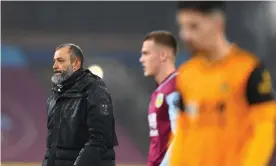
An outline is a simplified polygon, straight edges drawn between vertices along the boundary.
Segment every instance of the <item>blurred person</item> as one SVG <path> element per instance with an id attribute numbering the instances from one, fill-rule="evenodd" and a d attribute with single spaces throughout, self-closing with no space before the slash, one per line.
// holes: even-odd
<path id="1" fill-rule="evenodd" d="M 183 1 L 179 3 L 179 9 L 177 13 L 177 20 L 180 31 L 180 37 L 184 42 L 186 47 L 193 55 L 190 60 L 180 66 L 176 80 L 176 88 L 179 94 L 178 98 L 174 99 L 178 105 L 180 111 L 175 134 L 172 144 L 172 151 L 170 155 L 170 165 L 177 166 L 266 166 L 271 158 L 275 144 L 275 130 L 276 102 L 272 95 L 272 87 L 270 75 L 263 63 L 253 54 L 228 41 L 225 34 L 225 24 L 224 1 Z"/>
<path id="2" fill-rule="evenodd" d="M 175 62 L 177 51 L 177 43 L 175 39 L 171 33 L 166 31 L 153 31 L 147 35 L 144 39 L 141 51 L 140 63 L 142 64 L 144 71 L 144 75 L 147 77 L 153 77 L 157 84 L 157 89 L 153 92 L 149 106 L 148 117 L 150 142 L 148 156 L 148 166 L 168 165 L 168 155 L 166 155 L 167 150 L 169 145 L 170 135 L 175 125 L 175 121 L 177 116 L 177 112 L 173 112 L 177 109 L 175 109 L 171 99 L 174 94 L 175 90 L 175 83 L 176 73 Z"/>
<path id="3" fill-rule="evenodd" d="M 118 145 L 117 138 L 115 132 L 115 125 L 113 113 L 113 109 L 111 97 L 103 80 L 89 71 L 83 68 L 83 53 L 80 47 L 74 44 L 68 43 L 58 46 L 56 49 L 53 60 L 53 66 L 54 74 L 51 79 L 54 84 L 51 94 L 47 101 L 48 120 L 47 129 L 48 127 L 47 148 L 44 161 L 41 165 L 46 166 L 115 166 L 115 157 L 114 146 Z"/>

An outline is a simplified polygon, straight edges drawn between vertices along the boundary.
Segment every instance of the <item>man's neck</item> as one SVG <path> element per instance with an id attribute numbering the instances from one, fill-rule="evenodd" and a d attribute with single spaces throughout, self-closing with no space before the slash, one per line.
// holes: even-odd
<path id="1" fill-rule="evenodd" d="M 207 56 L 209 60 L 214 61 L 219 60 L 226 56 L 228 53 L 230 49 L 232 44 L 227 41 L 226 39 L 221 39 L 223 40 L 218 40 L 218 41 L 215 45 L 215 47 L 211 50 L 207 52 L 208 56 Z"/>
<path id="2" fill-rule="evenodd" d="M 158 85 L 162 83 L 168 76 L 174 72 L 175 72 L 176 69 L 174 65 L 169 65 L 167 66 L 161 67 L 161 70 L 160 68 L 159 72 L 155 77 L 155 81 L 156 81 Z"/>

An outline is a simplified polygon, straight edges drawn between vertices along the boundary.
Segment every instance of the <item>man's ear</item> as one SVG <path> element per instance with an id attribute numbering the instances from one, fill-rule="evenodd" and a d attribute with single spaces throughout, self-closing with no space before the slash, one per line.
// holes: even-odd
<path id="1" fill-rule="evenodd" d="M 77 58 L 76 58 L 73 63 L 73 70 L 76 71 L 79 69 L 80 69 L 81 65 L 81 61 Z"/>
<path id="2" fill-rule="evenodd" d="M 166 57 L 166 52 L 162 50 L 160 53 L 160 57 L 161 61 L 165 61 Z"/>
<path id="3" fill-rule="evenodd" d="M 165 61 L 168 57 L 169 53 L 168 54 L 168 50 L 164 49 L 163 48 L 160 52 L 160 57 L 161 61 Z"/>

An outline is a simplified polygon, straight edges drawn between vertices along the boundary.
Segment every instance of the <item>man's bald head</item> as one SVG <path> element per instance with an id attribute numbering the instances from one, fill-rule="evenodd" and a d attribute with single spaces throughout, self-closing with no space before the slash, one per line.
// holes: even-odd
<path id="1" fill-rule="evenodd" d="M 83 53 L 79 46 L 75 45 L 76 44 L 66 43 L 68 44 L 63 44 L 57 47 L 54 55 L 53 62 L 54 62 L 53 66 L 54 74 L 52 78 L 52 80 L 55 84 L 59 84 L 61 83 L 74 73 L 76 71 L 83 67 Z"/>

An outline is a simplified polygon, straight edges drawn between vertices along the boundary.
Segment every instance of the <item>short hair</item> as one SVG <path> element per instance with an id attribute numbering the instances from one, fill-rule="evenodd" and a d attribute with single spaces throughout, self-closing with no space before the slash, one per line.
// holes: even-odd
<path id="1" fill-rule="evenodd" d="M 84 59 L 83 51 L 82 50 L 79 46 L 72 43 L 65 43 L 60 45 L 55 49 L 58 50 L 65 47 L 69 47 L 69 54 L 70 52 L 71 56 L 74 56 L 80 59 L 81 63 L 81 67 L 83 67 L 83 63 Z"/>
<path id="2" fill-rule="evenodd" d="M 173 49 L 174 56 L 175 55 L 176 55 L 178 50 L 177 46 L 177 42 L 175 38 L 174 37 L 171 32 L 160 30 L 156 31 L 155 31 L 148 33 L 144 39 L 144 41 L 151 40 L 153 40 L 155 43 L 163 45 Z"/>
<path id="3" fill-rule="evenodd" d="M 225 2 L 223 1 L 182 1 L 178 2 L 178 10 L 191 9 L 204 13 L 211 13 L 211 12 L 219 10 L 224 12 L 225 10 Z"/>

